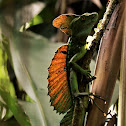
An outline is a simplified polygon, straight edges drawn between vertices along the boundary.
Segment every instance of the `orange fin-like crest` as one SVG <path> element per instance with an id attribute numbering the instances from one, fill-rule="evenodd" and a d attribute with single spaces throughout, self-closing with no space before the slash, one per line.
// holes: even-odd
<path id="1" fill-rule="evenodd" d="M 64 113 L 71 107 L 72 103 L 71 95 L 67 79 L 66 62 L 67 54 L 67 50 L 68 46 L 66 45 L 64 45 L 60 47 L 55 54 L 54 58 L 52 60 L 50 67 L 48 69 L 49 73 L 48 78 L 49 85 L 48 83 L 48 94 L 50 97 L 51 105 L 55 107 L 53 108 L 58 111 L 56 112 L 63 113 Z"/>
<path id="2" fill-rule="evenodd" d="M 58 28 L 63 32 L 68 35 L 71 35 L 72 33 L 72 28 L 71 30 L 70 25 L 71 21 L 78 15 L 72 14 L 63 14 L 59 16 L 53 20 L 53 26 Z"/>

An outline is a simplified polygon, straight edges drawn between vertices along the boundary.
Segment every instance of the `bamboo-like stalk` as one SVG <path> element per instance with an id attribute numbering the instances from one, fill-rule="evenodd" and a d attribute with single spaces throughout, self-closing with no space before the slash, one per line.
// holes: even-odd
<path id="1" fill-rule="evenodd" d="M 121 61 L 120 74 L 120 78 L 119 93 L 119 105 L 118 120 L 118 126 L 126 126 L 126 8 L 125 6 L 124 17 L 125 17 L 124 20 L 124 24 L 123 37 L 122 48 Z M 126 3 L 125 1 L 125 5 L 126 7 Z"/>
<path id="2" fill-rule="evenodd" d="M 117 0 L 111 0 L 109 6 L 108 6 L 102 22 L 99 28 L 99 31 L 95 33 L 94 38 L 92 41 L 92 44 L 89 51 L 88 51 L 83 59 L 83 65 L 81 67 L 84 69 L 88 69 L 90 63 L 92 58 L 97 46 L 98 42 L 101 38 L 109 21 L 115 7 L 117 3 Z M 89 98 L 87 97 L 85 97 L 81 99 L 81 102 L 77 100 L 75 100 L 75 107 L 74 111 L 75 115 L 74 114 L 73 122 L 72 126 L 80 126 L 80 124 L 81 120 L 80 115 L 84 114 L 82 113 L 84 109 L 84 111 L 85 113 L 88 106 L 88 104 Z M 79 91 L 82 92 L 86 92 L 84 91 L 88 92 L 84 89 L 86 89 L 86 85 L 89 83 L 87 83 L 85 78 L 82 78 L 84 79 L 80 82 L 79 83 Z M 91 119 L 89 121 L 93 120 L 92 119 L 92 116 Z M 94 126 L 93 122 L 92 125 L 93 126 Z M 81 104 L 82 102 L 83 104 L 83 105 Z"/>
<path id="3" fill-rule="evenodd" d="M 123 27 L 121 18 L 122 16 L 122 12 L 124 11 L 120 11 L 121 7 L 123 10 L 122 5 L 119 9 L 117 5 L 117 7 L 114 12 L 104 34 L 100 48 L 95 74 L 96 78 L 97 76 L 96 80 L 94 80 L 92 88 L 92 93 L 94 93 L 106 99 L 107 103 L 106 106 L 101 100 L 94 98 L 94 100 L 101 108 L 105 113 L 107 113 L 111 99 L 113 92 L 113 91 L 118 74 L 120 66 L 121 54 L 121 47 Z M 104 117 L 104 115 L 98 108 L 94 103 L 90 108 L 89 114 L 88 115 L 87 126 L 99 126 L 104 125 L 104 124 L 106 117 Z"/>

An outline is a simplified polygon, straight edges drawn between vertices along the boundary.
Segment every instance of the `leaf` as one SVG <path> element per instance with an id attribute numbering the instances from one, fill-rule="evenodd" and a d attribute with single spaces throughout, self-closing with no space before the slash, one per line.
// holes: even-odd
<path id="1" fill-rule="evenodd" d="M 2 5 L 0 6 L 0 10 L 2 13 L 0 14 L 3 18 L 1 19 L 3 20 L 12 27 L 18 30 L 19 30 L 21 26 L 25 24 L 25 23 L 30 21 L 33 17 L 37 15 L 44 9 L 45 5 L 45 3 L 43 2 L 33 0 L 31 1 L 21 0 L 23 1 L 14 0 L 10 0 L 6 2 L 6 1 L 3 2 L 2 0 Z M 4 15 L 8 15 L 7 17 Z M 18 7 L 17 5 L 18 2 Z M 9 10 L 11 9 L 12 11 Z M 8 7 L 9 5 L 9 9 Z"/>
<path id="2" fill-rule="evenodd" d="M 10 49 L 12 57 L 13 65 L 16 76 L 21 86 L 26 92 L 34 101 L 34 104 L 31 103 L 32 107 L 32 108 L 25 106 L 25 104 L 24 103 L 23 108 L 25 108 L 27 107 L 26 111 L 33 111 L 34 107 L 35 106 L 39 113 L 38 112 L 36 116 L 34 113 L 34 116 L 38 117 L 35 122 L 40 122 L 40 125 L 46 126 L 45 125 L 51 126 L 53 125 L 58 126 L 60 121 L 62 117 L 62 115 L 58 116 L 60 115 L 56 114 L 56 111 L 53 111 L 53 107 L 50 107 L 49 98 L 49 96 L 47 96 L 47 86 L 48 82 L 47 80 L 48 72 L 48 68 L 55 51 L 56 51 L 56 49 L 60 44 L 49 44 L 47 39 L 44 38 L 35 34 L 27 32 L 23 33 L 17 33 L 19 32 L 15 33 L 14 32 L 14 37 L 10 44 Z M 32 114 L 28 113 L 30 117 L 34 112 Z M 33 118 L 30 118 L 31 123 Z M 35 123 L 31 124 L 34 126 Z M 55 119 L 55 123 L 54 121 Z"/>
<path id="3" fill-rule="evenodd" d="M 31 33 L 23 33 L 15 32 L 15 30 L 20 28 L 23 23 L 25 23 L 35 16 L 36 15 L 32 15 L 33 11 L 32 12 L 33 9 L 28 10 L 26 9 L 30 9 L 25 6 L 26 11 L 20 11 L 24 8 L 21 7 L 24 1 L 19 1 L 22 3 L 21 6 L 18 2 L 18 4 L 21 8 L 18 8 L 18 11 L 14 10 L 16 9 L 13 4 L 13 1 L 12 4 L 8 7 L 2 8 L 2 13 L 0 16 L 1 17 L 0 24 L 2 33 L 8 38 L 9 42 L 8 44 L 8 40 L 6 44 L 4 42 L 4 48 L 6 46 L 6 51 L 11 62 L 16 75 L 18 81 L 23 89 L 34 101 L 34 103 L 30 103 L 31 107 L 27 106 L 27 104 L 21 104 L 27 114 L 29 114 L 30 122 L 32 122 L 32 126 L 36 126 L 36 123 L 39 122 L 39 126 L 46 126 L 46 125 L 50 126 L 55 125 L 53 126 L 58 126 L 60 121 L 62 117 L 62 115 L 59 116 L 54 110 L 53 112 L 53 107 L 50 107 L 49 96 L 47 96 L 47 87 L 48 83 L 47 79 L 48 73 L 47 69 L 50 63 L 55 51 L 60 44 L 49 44 L 47 39 L 44 38 Z M 35 112 L 31 113 L 35 108 L 35 106 L 38 113 L 34 114 Z M 16 12 L 15 16 L 17 17 L 12 16 L 12 12 Z M 32 114 L 35 117 L 31 118 Z M 46 16 L 51 17 L 45 13 Z M 12 11 L 9 11 L 11 7 Z M 5 15 L 9 15 L 7 17 L 7 19 Z M 12 17 L 9 20 L 8 17 Z M 27 1 L 25 4 L 28 5 Z M 54 11 L 54 6 L 52 8 Z M 50 13 L 50 8 L 48 9 Z M 11 29 L 14 27 L 15 29 Z"/>
<path id="4" fill-rule="evenodd" d="M 12 84 L 11 83 L 9 79 L 8 73 L 7 70 L 7 57 L 6 53 L 2 50 L 2 45 L 0 45 L 0 96 L 1 96 L 3 100 L 6 105 L 5 107 L 7 106 L 11 111 L 14 115 L 17 120 L 20 124 L 20 125 L 25 126 L 31 126 L 30 123 L 29 119 L 21 108 L 18 103 L 15 95 L 15 91 Z M 11 115 L 13 114 L 9 115 L 8 116 L 9 117 L 13 116 Z M 1 42 L 0 44 L 2 44 Z M 7 116 L 5 117 L 7 118 Z"/>
<path id="5" fill-rule="evenodd" d="M 45 125 L 42 121 L 40 115 L 41 117 L 41 113 L 37 104 L 36 103 L 32 103 L 24 101 L 19 101 L 19 103 L 23 108 L 23 110 L 24 108 L 26 112 L 29 116 L 32 126 L 45 126 Z"/>
<path id="6" fill-rule="evenodd" d="M 29 119 L 26 115 L 22 110 L 17 101 L 17 99 L 12 97 L 9 92 L 4 91 L 6 90 L 0 89 L 0 95 L 1 95 L 3 99 L 6 103 L 14 115 L 16 119 L 19 123 L 21 126 L 31 126 Z"/>

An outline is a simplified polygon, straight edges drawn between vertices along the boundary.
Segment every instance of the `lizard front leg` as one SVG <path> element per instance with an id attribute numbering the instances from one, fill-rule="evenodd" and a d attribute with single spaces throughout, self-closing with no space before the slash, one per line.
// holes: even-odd
<path id="1" fill-rule="evenodd" d="M 72 69 L 70 76 L 71 86 L 72 91 L 75 97 L 80 96 L 78 95 L 88 96 L 91 94 L 87 92 L 80 93 L 78 87 L 77 77 L 76 72 L 78 72 L 85 76 L 87 79 L 91 81 L 92 80 L 96 78 L 94 77 L 92 77 L 90 73 L 90 71 L 86 70 L 85 70 L 76 63 L 78 61 L 85 55 L 87 51 L 85 47 L 86 46 L 82 46 L 81 48 L 80 46 L 80 51 L 72 57 L 69 63 L 70 63 L 70 66 Z"/>
<path id="2" fill-rule="evenodd" d="M 75 71 L 73 69 L 70 74 L 70 83 L 72 92 L 75 97 L 82 96 L 88 96 L 91 94 L 88 92 L 81 92 L 83 93 L 79 92 L 78 85 L 77 76 Z"/>
<path id="3" fill-rule="evenodd" d="M 87 50 L 85 46 L 85 45 L 81 47 L 80 46 L 80 51 L 72 57 L 70 61 L 69 62 L 71 68 L 77 72 L 81 73 L 83 75 L 88 79 L 93 80 L 91 79 L 95 79 L 95 78 L 91 76 L 90 71 L 86 70 L 85 70 L 76 63 L 78 61 L 86 54 Z"/>
<path id="4" fill-rule="evenodd" d="M 70 76 L 70 81 L 72 92 L 75 97 L 82 96 L 89 96 L 87 97 L 93 96 L 102 100 L 105 101 L 104 99 L 99 96 L 96 95 L 92 93 L 86 92 L 79 92 L 78 85 L 77 77 L 76 72 L 79 72 L 83 75 L 88 79 L 91 81 L 94 79 L 96 79 L 96 77 L 92 76 L 91 77 L 90 71 L 86 70 L 85 70 L 76 63 L 76 62 L 82 58 L 86 53 L 87 51 L 85 47 L 86 46 L 82 46 L 80 49 L 80 52 L 79 52 L 72 57 L 69 63 L 70 63 L 72 70 Z"/>

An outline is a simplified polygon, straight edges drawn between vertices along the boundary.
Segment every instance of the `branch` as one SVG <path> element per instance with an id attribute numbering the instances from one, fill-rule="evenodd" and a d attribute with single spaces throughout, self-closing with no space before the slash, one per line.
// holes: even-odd
<path id="1" fill-rule="evenodd" d="M 96 46 L 97 48 L 98 43 L 101 39 L 101 37 L 102 37 L 105 30 L 108 24 L 112 14 L 118 2 L 118 0 L 110 0 L 110 2 L 107 8 L 105 13 L 104 14 L 103 18 L 99 24 L 99 25 L 96 32 L 93 36 L 93 41 L 92 39 L 90 49 L 87 54 L 87 58 L 90 59 L 89 62 L 90 63 L 94 53 L 96 50 Z"/>
<path id="2" fill-rule="evenodd" d="M 118 126 L 125 126 L 126 124 L 126 119 L 125 121 L 126 113 L 126 106 L 125 108 L 126 104 L 126 15 L 125 17 L 126 11 L 126 1 L 124 0 L 124 4 L 125 8 L 124 13 L 124 20 L 123 35 L 122 47 L 121 60 L 120 74 L 120 78 L 119 93 L 119 101 L 118 116 Z"/>
<path id="3" fill-rule="evenodd" d="M 109 21 L 115 7 L 116 7 L 117 1 L 118 0 L 112 0 L 109 4 L 109 6 L 107 8 L 106 13 L 105 13 L 102 21 L 97 31 L 94 35 L 94 39 L 92 40 L 92 44 L 90 48 L 90 52 L 89 50 L 83 59 L 82 58 L 83 62 L 81 67 L 84 69 L 90 70 L 89 69 L 89 65 L 90 63 L 97 46 L 98 42 L 101 38 L 103 34 L 103 32 L 104 32 Z M 83 97 L 79 99 L 75 99 L 74 118 L 73 116 L 72 126 L 79 126 L 83 125 L 82 121 L 84 121 L 85 116 L 89 101 L 89 97 L 83 96 L 85 97 Z M 79 87 L 79 91 L 82 92 L 89 92 L 89 83 L 84 77 L 82 81 L 81 82 L 78 78 Z M 81 116 L 84 115 L 84 117 Z"/>
<path id="4" fill-rule="evenodd" d="M 101 108 L 106 114 L 108 111 L 115 84 L 118 74 L 120 66 L 121 52 L 122 42 L 123 24 L 123 17 L 122 15 L 124 7 L 120 4 L 120 5 L 121 6 L 117 5 L 106 29 L 103 36 L 101 46 L 100 44 L 100 49 L 96 67 L 95 74 L 97 78 L 96 79 L 93 83 L 92 89 L 92 93 L 94 93 L 106 99 L 107 103 L 106 106 L 101 100 L 97 100 L 95 97 L 94 100 Z M 94 104 L 90 106 L 90 110 L 88 115 L 87 126 L 92 126 L 93 123 L 93 126 L 99 126 L 104 125 L 105 119 L 106 118 L 101 111 L 99 111 L 97 107 Z M 93 114 L 93 119 L 92 117 Z"/>

